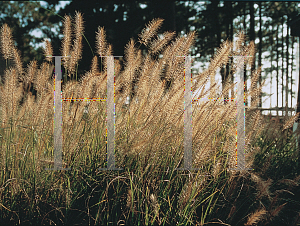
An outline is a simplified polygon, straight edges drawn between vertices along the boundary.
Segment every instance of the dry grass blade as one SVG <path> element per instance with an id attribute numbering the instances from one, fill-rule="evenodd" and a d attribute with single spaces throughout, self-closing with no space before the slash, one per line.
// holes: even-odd
<path id="1" fill-rule="evenodd" d="M 159 38 L 151 43 L 150 50 L 152 54 L 155 54 L 162 50 L 174 36 L 177 33 L 175 32 L 166 32 L 161 36 L 163 37 Z"/>
<path id="2" fill-rule="evenodd" d="M 256 225 L 258 222 L 262 220 L 264 216 L 267 212 L 265 209 L 260 209 L 262 210 L 258 210 L 248 217 L 248 220 L 246 224 L 244 225 L 247 226 Z"/>
<path id="3" fill-rule="evenodd" d="M 194 31 L 192 32 L 190 32 L 185 39 L 185 40 L 182 46 L 181 47 L 181 51 L 183 53 L 178 55 L 187 55 L 191 46 L 194 44 L 195 40 L 197 37 L 196 32 Z"/>
<path id="4" fill-rule="evenodd" d="M 151 39 L 156 33 L 159 28 L 161 27 L 162 23 L 165 20 L 158 18 L 156 19 L 154 19 L 147 25 L 146 26 L 139 35 L 139 42 L 142 44 L 147 45 L 148 43 Z"/>
<path id="5" fill-rule="evenodd" d="M 184 147 L 183 143 L 185 119 L 184 98 L 186 90 L 184 86 L 184 75 L 185 59 L 177 56 L 186 55 L 195 39 L 196 33 L 192 32 L 185 37 L 178 37 L 172 41 L 175 32 L 165 32 L 161 38 L 151 41 L 162 23 L 163 19 L 153 19 L 139 36 L 139 42 L 145 45 L 151 44 L 147 56 L 143 57 L 142 51 L 135 46 L 135 42 L 132 38 L 125 48 L 125 67 L 122 71 L 119 61 L 115 60 L 116 88 L 116 111 L 115 136 L 116 146 L 122 156 L 140 153 L 144 156 L 161 152 L 163 158 L 173 154 L 174 160 L 176 148 L 179 154 Z M 205 173 L 210 173 L 216 181 L 221 180 L 220 175 L 223 171 L 223 165 L 228 152 L 230 159 L 224 163 L 233 168 L 235 164 L 236 138 L 236 105 L 233 101 L 225 105 L 223 100 L 198 102 L 200 110 L 194 105 L 192 109 L 193 129 L 190 133 L 193 141 L 195 167 L 202 166 Z M 68 101 L 63 103 L 63 142 L 65 149 L 70 153 L 68 163 L 73 165 L 85 160 L 84 167 L 100 159 L 94 159 L 94 151 L 105 151 L 105 114 L 106 102 L 100 103 L 83 101 L 72 103 Z M 50 80 L 52 64 L 45 62 L 37 70 L 37 61 L 32 61 L 28 66 L 26 77 L 27 88 L 33 81 L 38 97 L 36 101 L 31 93 L 24 98 L 24 103 L 16 118 L 25 117 L 24 124 L 33 129 L 33 140 L 24 132 L 24 139 L 16 134 L 15 138 L 24 143 L 29 142 L 37 146 L 29 147 L 33 153 L 47 151 L 48 144 L 52 144 L 46 130 L 52 132 L 54 98 L 53 93 L 53 76 Z M 107 94 L 107 57 L 103 57 L 104 71 L 99 74 L 97 55 L 92 59 L 91 68 L 79 82 L 73 80 L 64 84 L 62 98 L 104 98 Z M 206 188 L 211 185 L 210 179 L 202 179 L 198 178 L 195 185 L 192 179 L 188 182 L 179 182 L 178 187 L 173 197 L 168 197 L 169 207 L 179 209 L 178 213 L 173 211 L 176 217 L 182 217 L 183 224 L 193 218 L 196 197 L 200 199 L 206 200 Z M 6 124 L 10 117 L 16 115 L 17 107 L 21 88 L 17 86 L 17 72 L 21 72 L 22 67 L 18 58 L 16 49 L 3 49 L 7 57 L 15 51 L 11 57 L 15 60 L 17 67 L 6 71 L 5 85 L 1 89 L 1 101 L 3 109 L 2 119 Z M 82 47 L 83 19 L 81 14 L 76 12 L 75 23 L 75 29 L 71 30 L 71 17 L 65 15 L 64 22 L 64 38 L 62 44 L 62 56 L 71 55 L 71 58 L 63 58 L 65 69 L 72 71 L 81 56 Z M 159 198 L 156 194 L 159 188 L 160 179 L 149 185 L 150 180 L 139 182 L 132 177 L 131 181 L 135 188 L 128 189 L 127 206 L 132 213 L 144 212 L 145 205 L 139 205 L 135 191 L 140 191 L 145 183 L 152 187 L 152 192 L 146 193 L 148 212 L 148 220 L 162 225 L 161 221 L 166 222 L 173 216 L 169 215 L 159 218 L 160 206 Z M 192 86 L 193 90 L 202 89 L 199 97 L 203 98 L 210 95 L 212 98 L 221 97 L 221 94 L 216 95 L 217 84 L 214 80 L 217 69 L 227 64 L 232 47 L 232 43 L 227 41 L 219 49 L 211 63 L 209 69 L 196 76 L 197 82 Z M 105 30 L 99 27 L 96 37 L 96 45 L 97 53 L 101 56 L 112 56 L 112 46 L 107 44 Z M 272 205 L 267 210 L 261 209 L 249 215 L 246 225 L 253 225 L 258 223 L 269 210 L 273 211 L 271 216 L 276 216 L 283 206 L 273 205 L 277 199 L 273 199 Z M 251 178 L 257 182 L 257 198 L 270 194 L 271 180 L 264 181 L 255 175 Z M 132 81 L 137 81 L 134 99 L 130 99 L 128 111 L 122 111 L 124 100 L 133 92 Z M 262 127 L 259 111 L 251 124 L 251 131 L 258 131 Z M 217 212 L 217 199 L 210 206 L 206 215 L 210 217 Z M 227 218 L 237 218 L 238 205 L 234 204 Z M 45 55 L 53 55 L 53 50 L 50 42 L 46 41 Z M 231 196 L 229 200 L 233 200 L 237 184 L 230 183 Z M 237 53 L 244 41 L 244 36 L 241 32 L 237 46 Z M 223 88 L 224 93 L 236 85 L 229 81 Z M 84 118 L 84 106 L 89 105 L 89 116 Z M 164 57 L 156 59 L 155 53 L 162 53 Z M 92 152 L 88 155 L 84 155 L 86 146 Z M 95 140 L 90 139 L 92 134 L 98 134 Z M 210 78 L 210 89 L 205 87 Z M 253 51 L 249 45 L 244 51 Z M 171 186 L 177 186 L 168 177 Z M 73 30 L 75 35 L 75 40 L 71 40 Z M 23 120 L 14 120 L 21 125 Z M 201 189 L 197 186 L 197 182 L 201 183 Z M 100 113 L 95 121 L 96 112 Z M 6 46 L 12 45 L 6 40 Z M 76 153 L 80 158 L 73 158 Z M 50 163 L 47 158 L 43 163 Z M 155 178 L 160 178 L 151 171 Z M 98 215 L 100 223 L 102 215 Z M 43 181 L 41 177 L 36 181 Z M 174 188 L 168 187 L 170 192 Z M 106 190 L 108 195 L 109 184 Z M 174 220 L 169 223 L 174 225 Z M 257 75 L 253 81 L 257 81 Z M 36 138 L 38 142 L 32 142 Z M 145 162 L 150 166 L 146 158 Z M 121 192 L 118 197 L 122 196 Z"/>
<path id="6" fill-rule="evenodd" d="M 163 59 L 166 61 L 168 61 L 171 57 L 172 56 L 174 57 L 178 55 L 179 57 L 180 53 L 181 47 L 185 41 L 186 38 L 184 37 L 177 37 L 173 43 L 172 42 L 171 48 L 166 49 L 165 53 L 164 51 Z"/>
<path id="7" fill-rule="evenodd" d="M 37 61 L 31 61 L 28 66 L 27 69 L 26 77 L 25 78 L 25 82 L 24 80 L 25 84 L 24 84 L 26 87 L 28 93 L 31 87 L 31 83 L 32 83 L 36 73 L 37 67 Z"/>
<path id="8" fill-rule="evenodd" d="M 287 203 L 285 203 L 279 206 L 273 211 L 272 211 L 270 215 L 272 216 L 270 217 L 274 217 L 277 216 L 282 209 Z"/>
<path id="9" fill-rule="evenodd" d="M 128 208 L 130 208 L 132 204 L 132 194 L 131 190 L 128 189 L 127 199 L 126 206 Z"/>
<path id="10" fill-rule="evenodd" d="M 94 78 L 95 76 L 91 75 L 93 74 L 89 72 L 81 79 L 80 83 L 82 88 L 83 88 L 81 92 L 80 90 L 80 95 L 81 95 L 87 98 L 92 98 L 92 91 L 94 83 Z"/>
<path id="11" fill-rule="evenodd" d="M 83 16 L 80 12 L 76 11 L 75 20 L 75 35 L 76 39 L 81 36 L 83 35 L 84 25 Z"/>
<path id="12" fill-rule="evenodd" d="M 126 45 L 125 50 L 125 60 L 126 58 L 125 66 L 129 68 L 129 70 L 133 70 L 132 66 L 133 68 L 135 61 L 135 56 L 136 50 L 134 46 L 135 44 L 133 39 L 130 39 L 130 42 Z"/>
<path id="13" fill-rule="evenodd" d="M 51 42 L 47 40 L 43 41 L 45 42 L 44 55 L 45 53 L 46 59 L 48 62 L 53 62 L 53 61 L 52 57 L 46 57 L 48 56 L 52 56 L 53 54 L 53 49 L 51 45 Z"/>
<path id="14" fill-rule="evenodd" d="M 94 75 L 98 74 L 99 69 L 98 68 L 98 57 L 96 56 L 94 56 L 92 60 L 91 68 L 91 72 L 93 76 Z"/>
<path id="15" fill-rule="evenodd" d="M 34 86 L 37 91 L 37 92 L 39 96 L 42 95 L 42 94 L 46 88 L 46 85 L 49 78 L 48 76 L 51 72 L 49 71 L 52 71 L 49 67 L 48 63 L 44 62 L 41 66 L 41 68 L 37 71 L 36 76 L 34 79 Z M 54 68 L 53 64 L 52 66 L 52 70 Z"/>
<path id="16" fill-rule="evenodd" d="M 258 199 L 263 196 L 268 196 L 270 200 L 271 199 L 270 194 L 270 193 L 269 189 L 273 181 L 273 180 L 269 178 L 267 181 L 262 180 L 261 178 L 256 175 L 252 173 L 251 174 L 251 179 L 255 182 L 257 183 L 258 188 L 259 192 L 257 193 L 257 197 Z"/>
<path id="17" fill-rule="evenodd" d="M 32 117 L 30 116 L 34 114 L 32 113 L 35 105 L 35 104 L 34 100 L 35 101 L 34 97 L 30 92 L 27 96 L 27 98 L 22 106 L 22 107 L 18 116 L 18 118 L 24 117 L 25 115 L 26 114 L 28 115 L 26 116 Z"/>
<path id="18" fill-rule="evenodd" d="M 109 44 L 106 49 L 105 54 L 105 56 L 109 56 L 113 55 L 113 48 L 111 44 Z M 105 57 L 103 63 L 104 67 L 104 71 L 107 71 L 107 57 Z"/>
<path id="19" fill-rule="evenodd" d="M 252 135 L 256 130 L 256 134 L 255 136 L 256 138 L 259 134 L 257 128 L 261 128 L 263 127 L 262 124 L 261 113 L 258 111 L 256 111 L 252 117 L 252 119 L 250 124 L 253 129 L 254 130 L 251 130 L 247 136 L 247 139 L 250 140 L 254 137 Z"/>
<path id="20" fill-rule="evenodd" d="M 195 77 L 196 80 L 202 80 L 209 77 L 214 76 L 217 69 L 218 68 L 222 66 L 227 64 L 229 59 L 229 54 L 231 50 L 233 44 L 227 41 L 225 41 L 217 51 L 216 55 L 214 57 L 211 61 L 208 69 L 204 71 L 204 72 L 200 74 L 200 73 L 196 76 Z M 202 84 L 199 82 L 193 86 L 193 90 L 198 90 Z M 228 82 L 225 84 L 228 84 L 222 92 L 222 93 L 226 93 L 229 88 L 229 84 Z"/>
<path id="21" fill-rule="evenodd" d="M 222 44 L 222 45 L 217 51 L 217 52 L 212 60 L 211 60 L 209 68 L 210 71 L 215 71 L 215 70 L 223 65 L 225 65 L 227 64 L 229 59 L 229 55 L 227 53 L 231 51 L 233 44 L 227 41 Z"/>
<path id="22" fill-rule="evenodd" d="M 284 124 L 283 128 L 282 132 L 283 131 L 291 127 L 291 125 L 292 127 L 294 123 L 298 118 L 300 114 L 300 113 L 298 113 L 294 116 L 293 116 Z"/>
<path id="23" fill-rule="evenodd" d="M 36 107 L 34 111 L 34 115 L 33 124 L 38 125 L 39 125 L 36 129 L 37 131 L 41 131 L 41 128 L 45 126 L 46 124 L 46 117 L 45 117 L 48 110 L 49 109 L 53 108 L 53 99 L 54 101 L 53 93 L 46 93 L 48 94 L 42 93 L 42 98 L 39 98 L 38 103 L 37 101 Z"/>
<path id="24" fill-rule="evenodd" d="M 234 214 L 236 210 L 236 206 L 234 205 L 233 205 L 229 213 L 227 218 L 229 218 Z"/>
<path id="25" fill-rule="evenodd" d="M 159 208 L 158 210 L 159 206 L 159 205 L 155 195 L 153 194 L 151 194 L 150 197 L 151 204 L 154 209 L 156 215 L 159 217 Z"/>
<path id="26" fill-rule="evenodd" d="M 19 77 L 20 79 L 23 75 L 23 67 L 22 63 L 21 54 L 19 50 L 16 49 L 18 48 L 13 48 L 13 55 L 14 63 L 19 75 Z"/>
<path id="27" fill-rule="evenodd" d="M 62 56 L 66 56 L 70 55 L 70 50 L 72 35 L 71 22 L 71 18 L 72 17 L 65 15 L 63 24 L 64 28 L 63 33 L 64 36 L 62 42 L 62 46 L 61 53 L 62 51 Z M 69 57 L 64 57 L 62 58 L 63 62 L 65 68 L 68 69 L 68 66 L 70 59 Z"/>
<path id="28" fill-rule="evenodd" d="M 1 28 L 1 46 L 2 54 L 3 54 L 5 59 L 12 59 L 13 57 L 12 50 L 14 47 L 12 34 L 11 30 L 7 24 L 5 23 Z"/>
<path id="29" fill-rule="evenodd" d="M 71 73 L 74 73 L 75 71 L 75 66 L 79 59 L 80 61 L 81 57 L 82 49 L 82 44 L 83 26 L 83 19 L 81 13 L 80 13 L 76 11 L 75 20 L 75 24 L 76 28 L 75 29 L 75 38 L 71 54 L 70 67 L 69 69 Z"/>
<path id="30" fill-rule="evenodd" d="M 97 52 L 100 56 L 104 56 L 107 44 L 106 39 L 106 34 L 104 28 L 105 27 L 98 27 L 98 32 L 96 32 L 96 46 Z"/>
<path id="31" fill-rule="evenodd" d="M 5 71 L 5 77 L 6 77 L 3 90 L 1 92 L 1 98 L 2 114 L 2 118 L 3 124 L 7 123 L 8 119 L 10 118 L 14 119 L 16 115 L 18 107 L 19 107 L 19 102 L 22 97 L 22 90 L 23 90 L 21 86 L 17 86 L 17 76 L 16 72 L 14 68 L 10 68 L 10 69 Z"/>
<path id="32" fill-rule="evenodd" d="M 258 100 L 259 92 L 254 92 L 255 91 L 254 90 L 258 91 L 257 88 L 257 84 L 258 80 L 261 75 L 261 67 L 257 69 L 258 70 L 254 72 L 254 74 L 251 79 L 251 87 L 250 92 L 253 92 L 253 93 L 251 96 L 251 107 L 256 107 L 257 103 L 254 102 L 257 100 Z M 253 105 L 252 103 L 253 101 Z"/>

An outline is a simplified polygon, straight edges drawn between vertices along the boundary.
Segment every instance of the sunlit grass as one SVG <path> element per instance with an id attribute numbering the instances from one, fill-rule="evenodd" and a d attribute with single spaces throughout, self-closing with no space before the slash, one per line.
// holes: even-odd
<path id="1" fill-rule="evenodd" d="M 184 61 L 174 56 L 188 54 L 188 50 L 195 37 L 195 33 L 190 33 L 186 38 L 180 37 L 170 42 L 172 33 L 165 33 L 165 40 L 151 40 L 163 21 L 158 19 L 150 22 L 140 36 L 140 44 L 150 45 L 148 54 L 144 57 L 131 39 L 125 49 L 125 64 L 123 69 L 119 61 L 115 61 L 116 89 L 115 148 L 116 166 L 123 171 L 98 171 L 97 169 L 106 167 L 106 102 L 91 102 L 88 108 L 88 113 L 84 113 L 86 102 L 63 102 L 63 159 L 64 167 L 71 167 L 71 171 L 48 171 L 44 169 L 53 167 L 53 65 L 46 61 L 39 70 L 34 63 L 30 64 L 26 76 L 22 77 L 20 65 L 5 72 L 5 81 L 1 89 L 1 118 L 2 122 L 0 130 L 1 160 L 0 183 L 0 225 L 26 224 L 41 225 L 194 225 L 204 225 L 214 221 L 224 225 L 251 225 L 255 221 L 263 224 L 282 225 L 287 222 L 294 223 L 299 212 L 298 167 L 298 158 L 293 137 L 279 126 L 263 122 L 259 113 L 247 109 L 246 116 L 246 157 L 248 165 L 255 171 L 238 172 L 227 170 L 235 166 L 236 134 L 236 108 L 234 102 L 219 105 L 215 102 L 209 102 L 193 109 L 193 167 L 202 169 L 198 171 L 179 171 L 175 169 L 183 167 L 184 112 L 183 107 L 184 85 L 183 77 Z M 79 81 L 73 79 L 63 86 L 63 98 L 69 97 L 106 98 L 106 71 L 98 72 L 97 58 L 94 58 L 89 72 Z M 194 76 L 199 82 L 193 86 L 193 91 L 202 87 L 201 98 L 211 90 L 204 89 L 208 77 L 215 73 L 216 69 L 228 63 L 228 57 L 233 43 L 225 42 L 207 70 Z M 82 15 L 76 14 L 77 31 L 75 41 L 79 46 L 70 50 L 68 43 L 72 41 L 66 37 L 63 43 L 63 55 L 72 55 L 70 61 L 63 61 L 69 77 L 76 78 L 75 66 L 81 55 L 81 46 Z M 100 55 L 111 55 L 112 51 L 111 46 L 106 43 L 104 28 L 99 28 L 97 36 L 97 50 Z M 130 95 L 134 71 L 139 77 L 138 87 L 128 106 L 124 106 L 125 98 Z M 7 41 L 12 37 L 5 37 L 1 44 L 8 46 L 2 54 L 12 61 L 19 62 L 16 50 L 10 57 L 8 49 L 13 47 Z M 37 98 L 28 94 L 28 84 L 33 84 L 37 92 Z M 64 35 L 68 37 L 70 18 L 66 17 Z M 259 87 L 245 94 L 249 96 L 257 94 Z M 48 56 L 51 51 L 51 44 L 47 43 L 45 51 Z M 171 77 L 173 82 L 169 88 L 164 85 Z M 257 71 L 253 74 L 253 81 L 257 80 L 260 75 Z M 164 78 L 159 77 L 165 67 L 167 71 Z M 245 51 L 254 51 L 252 42 Z M 155 56 L 159 51 L 165 56 L 159 59 Z M 21 85 L 16 81 L 17 76 L 23 78 Z M 223 91 L 230 90 L 232 85 L 228 83 Z M 25 96 L 24 102 L 21 106 L 18 101 Z M 108 63 L 103 59 L 103 63 L 106 68 Z M 244 38 L 240 32 L 240 40 Z"/>

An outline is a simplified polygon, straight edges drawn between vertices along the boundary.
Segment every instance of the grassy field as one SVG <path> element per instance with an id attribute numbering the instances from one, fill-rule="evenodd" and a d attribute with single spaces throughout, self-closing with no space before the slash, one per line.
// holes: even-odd
<path id="1" fill-rule="evenodd" d="M 96 169 L 106 167 L 106 102 L 90 102 L 88 115 L 84 113 L 86 102 L 75 102 L 63 101 L 63 160 L 65 167 L 72 167 L 71 171 L 45 171 L 53 166 L 53 61 L 48 57 L 40 67 L 34 60 L 24 69 L 18 52 L 14 44 L 10 29 L 6 24 L 1 27 L 1 53 L 8 64 L 0 95 L 1 118 L 0 137 L 0 225 L 276 225 L 296 225 L 300 222 L 299 171 L 299 160 L 294 136 L 289 129 L 296 117 L 286 117 L 284 125 L 263 120 L 261 114 L 254 109 L 258 97 L 246 113 L 246 153 L 247 167 L 253 167 L 254 171 L 234 171 L 229 169 L 235 167 L 236 133 L 236 102 L 222 104 L 212 101 L 193 108 L 193 167 L 203 169 L 199 171 L 176 171 L 177 167 L 183 167 L 183 141 L 184 59 L 176 56 L 188 54 L 196 35 L 193 31 L 185 37 L 174 37 L 174 33 L 167 31 L 161 39 L 155 35 L 164 20 L 156 19 L 149 23 L 139 36 L 139 47 L 132 38 L 125 48 L 125 62 L 115 60 L 116 92 L 116 129 L 115 140 L 116 167 L 123 167 L 123 171 L 100 171 Z M 99 70 L 97 56 L 93 59 L 90 70 L 78 82 L 76 68 L 81 56 L 82 47 L 83 19 L 81 13 L 76 13 L 73 27 L 71 18 L 66 16 L 64 20 L 64 35 L 61 56 L 71 55 L 71 58 L 63 58 L 63 65 L 70 80 L 62 86 L 63 98 L 106 98 L 107 60 L 103 60 L 104 70 Z M 208 94 L 214 96 L 217 88 L 214 83 L 208 91 L 204 88 L 210 77 L 214 76 L 217 68 L 227 64 L 234 44 L 226 41 L 221 46 L 205 71 L 192 77 L 198 81 L 191 86 L 193 90 L 201 89 L 200 98 Z M 101 56 L 112 56 L 112 47 L 107 42 L 104 28 L 98 27 L 96 53 Z M 245 55 L 254 55 L 254 43 L 244 46 L 245 38 L 240 32 L 235 51 Z M 124 107 L 125 98 L 131 95 L 133 79 L 138 81 L 128 108 Z M 262 88 L 253 86 L 247 91 L 246 96 L 257 97 Z M 51 43 L 46 40 L 45 55 L 53 55 Z M 221 97 L 226 97 L 227 93 L 235 85 L 227 82 Z M 252 73 L 252 84 L 259 79 L 260 69 Z M 140 49 L 141 44 L 148 47 L 147 55 L 143 55 Z M 76 34 L 72 43 L 71 30 Z M 253 59 L 248 58 L 246 63 L 251 64 Z M 36 92 L 36 96 L 31 93 L 32 86 Z"/>

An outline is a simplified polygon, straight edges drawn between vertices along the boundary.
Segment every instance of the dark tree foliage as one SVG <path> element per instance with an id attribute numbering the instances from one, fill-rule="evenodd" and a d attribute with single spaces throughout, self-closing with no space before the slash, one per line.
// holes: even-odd
<path id="1" fill-rule="evenodd" d="M 39 64 L 43 61 L 43 55 L 42 49 L 35 50 L 33 46 L 35 44 L 41 43 L 43 38 L 38 38 L 28 34 L 35 29 L 40 29 L 45 32 L 50 31 L 54 27 L 53 22 L 53 15 L 48 11 L 42 9 L 39 2 L 34 2 L 34 4 L 31 2 L 14 2 L 2 1 L 0 4 L 0 11 L 2 12 L 2 16 L 0 18 L 0 27 L 5 23 L 11 28 L 16 47 L 21 51 L 21 57 L 23 61 L 23 67 L 26 67 L 28 63 L 32 60 L 37 60 Z M 6 64 L 2 57 L 0 57 L 0 75 L 2 76 L 6 67 Z M 53 7 L 55 6 L 49 6 L 50 10 L 54 10 Z M 9 59 L 8 66 L 12 63 Z"/>
<path id="2" fill-rule="evenodd" d="M 58 13 L 60 16 L 69 15 L 73 17 L 75 11 L 79 11 L 83 14 L 85 25 L 84 34 L 88 40 L 89 44 L 83 38 L 83 52 L 82 59 L 79 63 L 79 74 L 82 74 L 86 71 L 90 70 L 90 62 L 95 54 L 95 42 L 96 32 L 99 26 L 105 28 L 107 36 L 107 40 L 113 47 L 113 55 L 118 56 L 124 56 L 124 47 L 129 41 L 132 36 L 137 43 L 138 35 L 148 22 L 155 18 L 164 18 L 164 23 L 159 33 L 162 33 L 167 30 L 174 30 L 178 33 L 188 26 L 188 15 L 177 13 L 175 12 L 182 12 L 186 7 L 182 4 L 172 1 L 131 1 L 125 3 L 121 1 L 99 1 L 91 0 L 87 5 L 85 1 L 73 1 Z M 56 23 L 62 20 L 60 17 L 56 17 Z M 140 4 L 146 4 L 147 8 L 142 8 Z M 139 48 L 145 49 L 144 45 Z M 185 23 L 181 21 L 186 21 Z"/>
<path id="3" fill-rule="evenodd" d="M 266 57 L 262 58 L 263 52 L 272 50 L 273 61 L 277 61 L 283 58 L 286 63 L 292 56 L 286 51 L 282 51 L 291 45 L 291 37 L 282 37 L 282 23 L 287 23 L 288 18 L 294 18 L 299 12 L 296 3 L 290 2 L 285 3 L 273 2 L 265 2 L 258 4 L 252 2 L 208 1 L 204 2 L 186 1 L 173 1 L 143 0 L 126 2 L 115 0 L 110 1 L 102 0 L 98 1 L 94 0 L 86 1 L 78 0 L 72 1 L 57 13 L 54 7 L 58 5 L 58 0 L 47 0 L 48 5 L 44 8 L 37 2 L 0 2 L 0 9 L 3 14 L 0 18 L 0 25 L 7 23 L 12 29 L 17 48 L 21 51 L 24 68 L 32 60 L 37 60 L 40 66 L 44 58 L 42 48 L 35 49 L 32 45 L 41 43 L 44 38 L 50 38 L 55 55 L 60 55 L 62 32 L 62 21 L 65 14 L 74 17 L 76 11 L 83 13 L 85 24 L 83 43 L 83 54 L 78 66 L 78 75 L 82 75 L 90 69 L 91 61 L 96 54 L 95 50 L 95 38 L 98 27 L 105 27 L 108 41 L 113 47 L 113 56 L 124 56 L 124 47 L 133 36 L 137 47 L 143 50 L 147 47 L 138 44 L 138 35 L 148 22 L 155 18 L 164 18 L 164 23 L 159 33 L 175 30 L 177 35 L 193 30 L 197 31 L 197 39 L 191 53 L 194 57 L 199 52 L 201 56 L 200 61 L 206 61 L 212 56 L 223 41 L 232 39 L 234 34 L 242 27 L 246 32 L 247 44 L 259 37 L 259 42 L 256 46 L 258 57 L 256 61 L 259 66 Z M 277 70 L 277 87 L 279 82 L 279 73 L 288 77 L 289 81 L 294 82 L 288 75 L 292 73 L 290 70 L 284 69 L 287 65 L 272 63 L 273 68 L 269 68 L 265 72 L 271 74 L 273 70 Z M 231 62 L 221 69 L 223 83 L 230 76 Z M 37 28 L 45 35 L 41 38 L 34 37 L 28 33 Z M 2 75 L 7 63 L 0 56 L 0 75 Z M 288 80 L 281 84 L 282 90 L 291 93 L 287 88 Z M 252 71 L 256 68 L 255 62 L 251 67 Z M 56 32 L 51 30 L 58 25 Z M 245 70 L 244 77 L 248 78 Z"/>

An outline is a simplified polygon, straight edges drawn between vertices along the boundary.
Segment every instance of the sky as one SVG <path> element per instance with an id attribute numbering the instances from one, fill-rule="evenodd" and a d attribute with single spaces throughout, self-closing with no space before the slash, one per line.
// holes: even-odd
<path id="1" fill-rule="evenodd" d="M 276 71 L 273 71 L 273 76 L 272 80 L 269 75 L 266 81 L 265 85 L 261 91 L 268 93 L 268 94 L 273 93 L 273 95 L 271 98 L 267 96 L 262 98 L 263 108 L 276 107 L 277 102 L 276 97 Z M 297 51 L 296 58 L 293 63 L 296 70 L 293 73 L 293 79 L 295 79 L 295 84 L 293 84 L 292 90 L 297 92 L 299 69 L 299 60 L 295 60 L 299 58 L 299 43 L 296 38 L 296 42 L 294 46 L 294 52 Z M 192 64 L 192 69 L 195 69 L 201 72 L 207 68 L 208 68 L 209 63 L 204 64 L 196 61 Z M 295 108 L 297 99 L 297 93 L 293 99 L 291 104 L 290 93 L 288 99 L 288 106 Z M 262 65 L 262 77 L 264 74 L 264 70 L 271 65 L 269 61 L 263 60 Z M 59 5 L 56 6 L 56 10 L 59 11 L 59 9 L 64 7 L 71 1 L 59 1 Z M 221 88 L 221 76 L 218 69 L 216 76 L 216 81 Z M 36 29 L 30 33 L 38 37 L 42 37 L 42 32 Z M 282 106 L 281 93 L 281 82 L 280 80 L 279 91 L 279 98 L 278 103 L 280 108 Z M 47 6 L 47 2 L 40 1 L 41 5 L 45 7 Z M 252 81 L 248 80 L 247 82 L 247 86 L 250 87 Z M 284 26 L 284 35 L 286 35 L 287 29 L 286 30 L 286 23 Z M 263 23 L 266 23 L 266 18 L 262 17 Z M 193 97 L 195 97 L 198 91 L 193 92 Z M 264 52 L 262 56 L 270 54 L 268 52 Z M 255 44 L 258 44 L 259 41 L 257 37 Z M 250 70 L 248 66 L 247 71 L 248 75 Z M 42 44 L 36 46 L 36 48 L 44 45 Z M 262 112 L 265 114 L 269 113 L 269 111 Z M 254 8 L 259 7 L 255 3 Z M 272 110 L 272 114 L 275 114 L 276 112 Z M 59 34 L 59 37 L 62 38 L 62 34 Z M 209 82 L 206 87 L 207 89 L 209 86 Z M 285 92 L 284 94 L 284 103 L 285 101 Z M 141 7 L 145 7 L 145 5 L 141 5 Z M 58 27 L 57 25 L 56 31 L 58 31 Z M 238 19 L 235 19 L 236 24 Z M 278 64 L 281 65 L 281 60 Z M 235 83 L 237 80 L 235 76 Z M 271 88 L 271 81 L 273 83 Z M 289 51 L 291 52 L 291 46 Z M 288 71 L 291 71 L 290 67 Z M 290 81 L 289 83 L 289 89 L 290 87 Z M 250 97 L 248 101 L 250 102 Z M 275 64 L 275 61 L 272 63 Z M 284 83 L 285 85 L 285 78 Z M 300 8 L 300 2 L 299 5 Z M 197 81 L 192 81 L 195 82 Z"/>
<path id="2" fill-rule="evenodd" d="M 60 9 L 61 8 L 63 8 L 71 2 L 72 1 L 59 1 L 59 3 L 55 8 L 57 13 Z M 34 29 L 30 34 L 35 36 L 38 37 L 42 37 L 43 33 L 38 29 Z M 45 7 L 46 9 L 48 5 L 48 3 L 44 1 L 40 1 L 41 6 Z M 41 46 L 44 46 L 44 44 L 35 45 L 31 44 L 37 48 Z M 56 30 L 54 30 L 52 28 L 53 33 L 54 32 L 58 31 L 58 26 L 56 26 Z M 59 34 L 59 37 L 61 38 L 64 36 L 61 34 Z"/>

